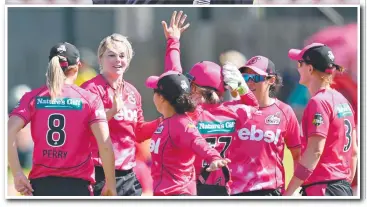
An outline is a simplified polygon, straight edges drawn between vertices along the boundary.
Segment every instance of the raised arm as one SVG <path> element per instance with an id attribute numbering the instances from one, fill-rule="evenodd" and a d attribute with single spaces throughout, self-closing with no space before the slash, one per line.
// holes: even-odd
<path id="1" fill-rule="evenodd" d="M 236 95 L 240 95 L 240 100 L 229 101 L 225 104 L 230 105 L 243 104 L 257 108 L 259 107 L 258 101 L 257 100 L 255 96 L 252 92 L 248 87 L 247 83 L 246 83 L 237 67 L 233 64 L 228 63 L 223 66 L 222 71 L 223 75 L 223 79 L 227 89 L 231 90 L 231 94 L 232 96 Z"/>
<path id="2" fill-rule="evenodd" d="M 177 11 L 174 11 L 171 17 L 171 19 L 169 27 L 168 27 L 166 22 L 162 20 L 162 24 L 165 37 L 167 42 L 165 58 L 165 72 L 172 70 L 175 71 L 182 73 L 182 68 L 180 58 L 180 40 L 181 34 L 191 25 L 189 24 L 184 25 L 187 15 L 180 11 L 177 15 Z"/>

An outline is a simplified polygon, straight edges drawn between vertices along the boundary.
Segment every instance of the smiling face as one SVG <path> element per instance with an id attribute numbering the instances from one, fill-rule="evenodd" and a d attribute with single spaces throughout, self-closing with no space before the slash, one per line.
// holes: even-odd
<path id="1" fill-rule="evenodd" d="M 132 50 L 131 45 L 124 36 L 116 34 L 107 37 L 102 41 L 98 50 L 99 58 L 99 62 L 104 73 L 110 76 L 121 76 L 127 69 L 130 63 L 132 56 L 133 51 Z"/>
<path id="2" fill-rule="evenodd" d="M 127 48 L 121 43 L 116 43 L 120 46 L 118 47 L 120 48 L 111 50 L 108 47 L 100 59 L 100 62 L 104 72 L 111 75 L 115 76 L 119 76 L 123 74 L 126 70 L 129 64 L 126 53 L 127 53 Z"/>
<path id="3" fill-rule="evenodd" d="M 264 95 L 269 96 L 269 89 L 271 85 L 275 83 L 275 77 L 265 77 L 263 81 L 255 82 L 251 77 L 247 82 L 247 84 L 249 88 L 254 94 L 257 98 L 262 96 Z M 259 75 L 256 72 L 249 68 L 245 68 L 243 71 L 244 72 L 243 74 Z"/>

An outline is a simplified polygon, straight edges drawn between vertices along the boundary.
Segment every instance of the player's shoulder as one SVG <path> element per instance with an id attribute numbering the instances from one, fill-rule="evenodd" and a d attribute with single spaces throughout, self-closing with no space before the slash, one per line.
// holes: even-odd
<path id="1" fill-rule="evenodd" d="M 349 103 L 348 99 L 340 92 L 334 89 L 332 89 L 331 92 L 332 93 L 334 94 L 334 98 L 336 98 L 338 102 L 344 102 Z"/>
<path id="2" fill-rule="evenodd" d="M 330 92 L 324 91 L 320 93 L 318 93 L 312 97 L 311 97 L 306 106 L 306 109 L 304 110 L 312 110 L 310 111 L 316 110 L 314 109 L 321 110 L 322 109 L 327 111 L 330 112 L 333 110 L 334 101 L 333 96 L 335 95 L 334 92 Z"/>
<path id="3" fill-rule="evenodd" d="M 127 81 L 125 81 L 125 85 L 126 89 L 128 92 L 132 92 L 136 94 L 136 95 L 140 95 L 139 91 L 138 91 L 134 85 Z"/>
<path id="4" fill-rule="evenodd" d="M 98 95 L 86 89 L 80 87 L 76 85 L 73 85 L 72 88 L 74 90 L 79 94 L 80 94 L 80 96 L 88 98 L 96 98 Z"/>
<path id="5" fill-rule="evenodd" d="M 47 86 L 43 85 L 45 86 L 42 86 L 38 88 L 36 88 L 30 91 L 25 93 L 22 98 L 22 100 L 29 101 L 34 98 L 46 91 L 47 91 Z"/>
<path id="6" fill-rule="evenodd" d="M 334 89 L 328 89 L 330 90 L 324 89 L 315 94 L 314 96 L 309 99 L 313 101 L 328 102 L 332 102 L 336 100 L 334 99 L 346 99 L 340 92 Z"/>
<path id="7" fill-rule="evenodd" d="M 278 99 L 276 99 L 275 104 L 279 110 L 280 110 L 287 115 L 288 113 L 293 112 L 293 110 L 291 106 L 284 102 Z"/>
<path id="8" fill-rule="evenodd" d="M 190 128 L 191 126 L 195 126 L 195 122 L 193 121 L 191 117 L 186 114 L 177 114 L 170 119 L 170 124 L 172 127 L 179 128 L 185 128 L 189 127 Z"/>
<path id="9" fill-rule="evenodd" d="M 251 113 L 256 110 L 254 107 L 243 104 L 236 104 L 224 103 L 220 106 L 224 108 L 225 108 L 229 111 L 233 112 L 233 113 L 237 114 L 242 112 Z"/>
<path id="10" fill-rule="evenodd" d="M 80 87 L 84 89 L 89 90 L 97 87 L 98 86 L 103 84 L 104 82 L 100 79 L 102 78 L 101 75 L 98 75 L 89 80 L 83 83 Z"/>
<path id="11" fill-rule="evenodd" d="M 92 105 L 96 100 L 99 96 L 96 94 L 88 90 L 82 88 L 76 85 L 71 85 L 69 89 L 70 90 L 68 94 L 69 96 L 73 98 L 77 98 L 81 99 L 83 104 L 90 105 Z"/>
<path id="12" fill-rule="evenodd" d="M 335 90 L 325 90 L 318 92 L 318 93 L 311 97 L 307 105 L 307 106 L 322 105 L 332 105 L 333 99 L 335 98 L 335 94 L 338 98 L 341 94 Z"/>

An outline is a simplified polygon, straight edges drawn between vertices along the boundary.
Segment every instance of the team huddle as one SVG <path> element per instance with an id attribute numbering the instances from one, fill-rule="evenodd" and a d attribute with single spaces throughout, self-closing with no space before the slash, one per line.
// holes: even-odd
<path id="1" fill-rule="evenodd" d="M 136 165 L 136 144 L 150 139 L 151 175 L 153 182 L 153 196 L 292 196 L 300 187 L 302 196 L 353 196 L 351 182 L 356 174 L 358 151 L 356 134 L 355 113 L 352 106 L 342 94 L 330 87 L 335 73 L 343 72 L 344 68 L 336 63 L 331 49 L 323 44 L 313 43 L 300 50 L 291 48 L 287 56 L 297 64 L 300 77 L 299 83 L 307 87 L 311 97 L 304 111 L 300 124 L 292 108 L 275 97 L 282 84 L 282 78 L 271 60 L 263 56 L 252 57 L 240 68 L 229 62 L 222 66 L 210 61 L 202 61 L 195 64 L 187 74 L 183 74 L 180 56 L 180 37 L 190 25 L 184 23 L 188 15 L 174 11 L 170 23 L 162 22 L 166 45 L 164 73 L 159 76 L 149 76 L 144 84 L 153 91 L 153 102 L 161 116 L 152 121 L 145 121 L 142 108 L 142 98 L 136 88 L 122 78 L 133 57 L 133 49 L 127 38 L 119 34 L 113 34 L 103 39 L 98 48 L 98 56 L 100 64 L 100 74 L 78 87 L 74 84 L 80 65 L 80 54 L 75 46 L 67 42 L 56 44 L 50 51 L 46 85 L 25 94 L 9 116 L 8 127 L 8 140 L 9 166 L 14 178 L 15 189 L 23 195 L 44 196 L 142 196 L 142 187 L 133 170 Z M 16 134 L 30 122 L 34 147 L 32 168 L 28 178 L 23 173 L 17 153 Z M 285 188 L 285 172 L 283 160 L 285 146 L 290 150 L 294 163 L 294 173 L 289 185 Z M 230 91 L 235 100 L 223 101 L 225 91 Z"/>

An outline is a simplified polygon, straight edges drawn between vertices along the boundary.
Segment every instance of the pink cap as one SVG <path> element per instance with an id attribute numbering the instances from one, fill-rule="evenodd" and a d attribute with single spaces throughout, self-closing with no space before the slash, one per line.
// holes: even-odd
<path id="1" fill-rule="evenodd" d="M 255 56 L 250 59 L 247 62 L 244 66 L 240 68 L 240 70 L 243 68 L 249 68 L 251 69 L 258 74 L 264 76 L 273 75 L 277 74 L 274 63 L 269 59 L 263 56 Z"/>
<path id="2" fill-rule="evenodd" d="M 298 61 L 299 60 L 303 60 L 303 56 L 306 51 L 314 47 L 323 46 L 324 46 L 324 44 L 318 43 L 313 43 L 309 45 L 308 45 L 301 50 L 297 49 L 290 49 L 288 53 L 288 56 L 290 59 Z"/>
<path id="3" fill-rule="evenodd" d="M 191 81 L 198 85 L 198 86 L 205 87 L 209 87 L 215 89 L 220 92 L 224 92 L 225 91 L 223 78 L 221 66 L 213 62 L 207 61 L 201 61 L 203 62 L 196 63 L 192 68 L 188 74 L 193 77 Z"/>
<path id="4" fill-rule="evenodd" d="M 160 76 L 151 76 L 147 78 L 145 83 L 147 88 L 157 89 L 157 85 L 159 80 L 163 77 L 167 75 L 176 74 L 180 74 L 179 72 L 175 71 L 169 71 L 164 73 Z"/>

